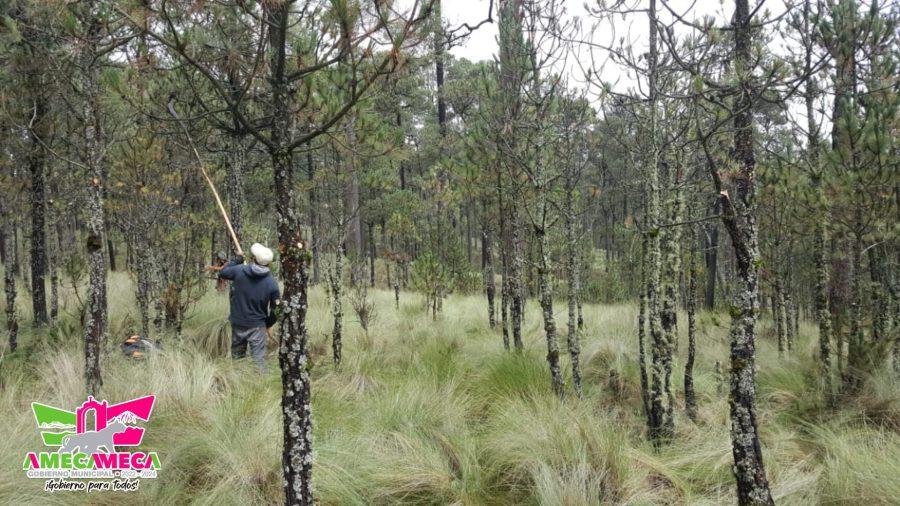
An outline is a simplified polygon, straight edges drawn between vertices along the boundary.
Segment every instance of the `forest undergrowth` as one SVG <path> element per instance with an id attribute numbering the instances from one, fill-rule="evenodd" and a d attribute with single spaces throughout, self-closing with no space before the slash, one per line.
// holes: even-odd
<path id="1" fill-rule="evenodd" d="M 343 364 L 337 369 L 330 359 L 331 318 L 326 292 L 320 286 L 312 290 L 309 312 L 315 452 L 314 483 L 320 504 L 730 504 L 735 502 L 726 387 L 715 370 L 717 360 L 727 378 L 727 317 L 712 313 L 700 314 L 695 381 L 699 407 L 697 424 L 684 416 L 681 379 L 687 340 L 682 335 L 676 365 L 676 437 L 657 451 L 646 441 L 636 357 L 636 307 L 632 305 L 585 305 L 583 340 L 584 397 L 578 400 L 568 383 L 563 401 L 554 396 L 547 375 L 540 308 L 529 300 L 523 329 L 526 349 L 521 353 L 504 351 L 499 330 L 490 330 L 482 296 L 452 295 L 435 321 L 416 294 L 402 293 L 399 310 L 394 308 L 393 292 L 371 289 L 376 315 L 367 337 L 351 315 L 346 320 Z M 139 490 L 128 494 L 43 493 L 43 479 L 27 479 L 20 466 L 26 452 L 42 450 L 29 403 L 36 401 L 57 406 L 75 406 L 84 401 L 83 360 L 79 326 L 70 306 L 56 324 L 37 333 L 25 328 L 15 355 L 5 350 L 0 369 L 0 504 L 120 504 L 125 499 L 134 504 L 275 504 L 282 503 L 280 383 L 276 356 L 270 352 L 268 374 L 259 375 L 249 360 L 235 363 L 224 355 L 231 337 L 226 317 L 228 294 L 209 291 L 190 313 L 182 339 L 164 338 L 162 350 L 139 362 L 123 357 L 116 347 L 134 326 L 132 287 L 128 276 L 114 272 L 110 279 L 110 334 L 104 359 L 103 396 L 113 402 L 153 393 L 158 399 L 142 446 L 159 453 L 162 467 L 156 480 L 143 479 Z M 823 405 L 816 377 L 814 325 L 804 320 L 793 353 L 779 358 L 770 319 L 763 318 L 758 352 L 760 431 L 772 493 L 778 504 L 894 504 L 900 493 L 900 387 L 887 368 L 869 379 L 858 394 L 837 398 L 833 409 Z"/>

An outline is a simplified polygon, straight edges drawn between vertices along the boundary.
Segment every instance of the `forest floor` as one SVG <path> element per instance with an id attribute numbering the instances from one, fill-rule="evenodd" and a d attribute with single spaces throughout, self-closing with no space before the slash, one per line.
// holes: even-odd
<path id="1" fill-rule="evenodd" d="M 392 292 L 372 290 L 377 316 L 366 338 L 346 303 L 344 365 L 335 369 L 330 356 L 331 316 L 325 292 L 317 287 L 312 290 L 309 312 L 312 361 L 316 499 L 323 504 L 732 504 L 735 498 L 729 435 L 727 387 L 719 394 L 714 362 L 727 366 L 726 317 L 705 312 L 699 316 L 698 361 L 694 371 L 700 412 L 696 425 L 683 416 L 682 375 L 687 339 L 681 336 L 675 375 L 677 437 L 657 452 L 645 441 L 636 360 L 636 307 L 631 305 L 586 305 L 583 353 L 585 397 L 577 400 L 567 376 L 567 397 L 561 401 L 551 393 L 539 307 L 529 302 L 524 326 L 525 352 L 504 352 L 499 331 L 489 329 L 482 296 L 453 296 L 444 302 L 444 313 L 433 321 L 416 295 L 402 293 L 400 310 L 395 309 Z M 116 347 L 134 327 L 135 306 L 131 281 L 124 273 L 110 275 L 110 347 L 103 364 L 103 396 L 115 403 L 151 393 L 158 396 L 142 447 L 158 452 L 162 466 L 157 479 L 143 479 L 136 493 L 43 492 L 44 479 L 28 479 L 22 469 L 25 452 L 43 449 L 29 404 L 34 401 L 71 409 L 85 401 L 80 330 L 71 314 L 74 300 L 68 300 L 57 326 L 31 332 L 26 295 L 20 293 L 21 349 L 0 362 L 0 504 L 186 504 L 272 504 L 281 502 L 281 447 L 280 380 L 276 356 L 270 353 L 268 374 L 258 375 L 249 359 L 236 363 L 224 356 L 231 335 L 227 323 L 227 293 L 209 292 L 191 312 L 182 341 L 165 339 L 164 350 L 139 363 L 123 357 Z M 817 390 L 814 327 L 805 321 L 792 354 L 779 358 L 768 321 L 762 321 L 758 355 L 759 421 L 767 471 L 775 500 L 781 504 L 896 504 L 900 487 L 900 387 L 887 368 L 869 381 L 858 396 L 838 400 L 836 409 L 824 409 Z M 557 304 L 557 322 L 564 333 L 564 304 Z"/>

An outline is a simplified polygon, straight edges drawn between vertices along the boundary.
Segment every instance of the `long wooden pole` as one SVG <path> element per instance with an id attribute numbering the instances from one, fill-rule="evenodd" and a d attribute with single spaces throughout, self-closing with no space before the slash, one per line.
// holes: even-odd
<path id="1" fill-rule="evenodd" d="M 212 192 L 218 207 L 223 217 L 238 255 L 243 256 L 243 252 L 226 210 L 212 180 L 205 169 L 204 164 L 189 132 L 184 123 L 178 115 L 174 108 L 175 96 L 171 95 L 167 104 L 167 108 L 169 112 L 177 121 L 181 126 L 196 158 L 201 172 L 209 186 Z"/>

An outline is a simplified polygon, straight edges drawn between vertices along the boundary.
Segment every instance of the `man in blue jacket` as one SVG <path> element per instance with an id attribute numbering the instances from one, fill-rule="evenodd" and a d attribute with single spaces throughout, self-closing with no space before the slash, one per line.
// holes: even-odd
<path id="1" fill-rule="evenodd" d="M 258 243 L 254 243 L 250 250 L 254 262 L 245 265 L 243 256 L 238 256 L 222 269 L 217 276 L 231 281 L 229 321 L 232 327 L 232 356 L 236 359 L 245 357 L 249 346 L 251 353 L 261 372 L 265 370 L 265 356 L 268 331 L 276 321 L 275 309 L 281 296 L 277 282 L 271 274 L 268 265 L 273 259 L 273 251 Z"/>

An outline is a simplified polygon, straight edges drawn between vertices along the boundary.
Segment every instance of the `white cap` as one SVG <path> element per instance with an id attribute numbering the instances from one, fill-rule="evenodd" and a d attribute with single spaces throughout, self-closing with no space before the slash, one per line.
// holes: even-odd
<path id="1" fill-rule="evenodd" d="M 273 259 L 273 254 L 272 250 L 258 243 L 254 243 L 249 250 L 255 259 L 256 263 L 262 266 L 267 266 Z"/>

